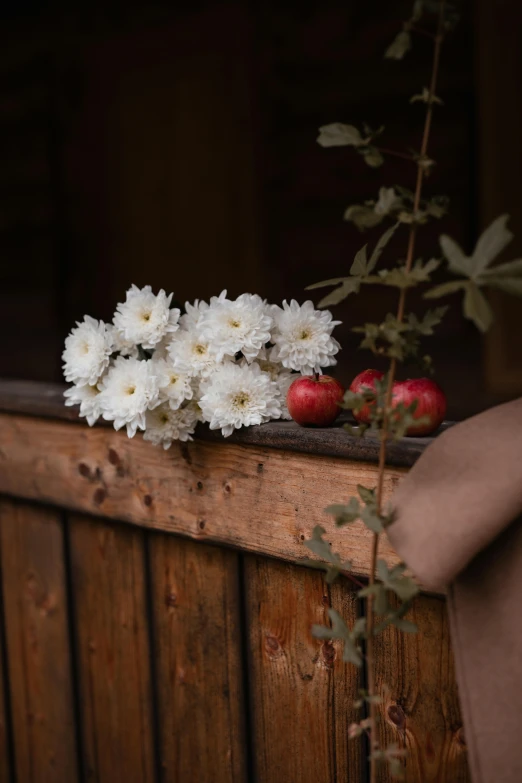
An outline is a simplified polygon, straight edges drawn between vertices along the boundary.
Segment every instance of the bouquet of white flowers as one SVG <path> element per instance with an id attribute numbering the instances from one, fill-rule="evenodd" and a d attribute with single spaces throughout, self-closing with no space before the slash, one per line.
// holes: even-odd
<path id="1" fill-rule="evenodd" d="M 287 390 L 298 373 L 308 375 L 335 364 L 340 345 L 332 336 L 332 329 L 341 322 L 332 320 L 331 312 L 315 310 L 311 300 L 300 305 L 294 300 L 280 306 L 269 304 L 258 296 L 246 293 L 233 300 L 228 299 L 226 291 L 206 302 L 186 303 L 184 315 L 170 305 L 173 295 L 161 290 L 156 296 L 148 285 L 141 290 L 133 285 L 127 292 L 125 302 L 118 305 L 111 325 L 87 316 L 74 327 L 66 339 L 63 355 L 65 379 L 75 385 L 65 390 L 66 405 L 80 405 L 80 414 L 92 426 L 99 417 L 113 422 L 116 431 L 125 426 L 129 437 L 133 437 L 138 429 L 144 431 L 144 438 L 167 449 L 174 440 L 190 441 L 198 421 L 208 422 L 211 429 L 220 429 L 225 437 L 235 429 L 280 418 L 290 419 L 286 405 Z"/>

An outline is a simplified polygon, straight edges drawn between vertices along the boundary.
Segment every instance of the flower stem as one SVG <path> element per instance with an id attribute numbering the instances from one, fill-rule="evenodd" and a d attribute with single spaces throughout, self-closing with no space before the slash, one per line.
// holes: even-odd
<path id="1" fill-rule="evenodd" d="M 445 0 L 440 0 L 437 32 L 434 38 L 434 46 L 432 70 L 420 155 L 420 160 L 426 157 L 430 135 L 433 111 L 433 99 L 435 95 L 439 69 L 441 47 L 443 41 Z M 387 385 L 382 427 L 380 433 L 377 496 L 377 513 L 382 514 L 384 481 L 386 457 L 386 447 L 389 435 L 389 413 L 391 408 L 393 387 L 396 373 L 397 362 L 394 357 L 390 362 L 387 378 Z M 370 695 L 375 695 L 374 625 L 374 596 L 369 594 L 367 604 L 367 649 L 368 691 Z M 376 728 L 377 710 L 374 701 L 370 700 L 369 710 L 370 716 L 370 783 L 377 783 L 377 761 L 374 752 L 380 746 Z M 409 232 L 405 269 L 410 272 L 414 257 L 417 226 L 412 223 Z M 414 198 L 413 213 L 419 212 L 425 168 L 418 164 Z M 373 534 L 370 568 L 369 584 L 374 585 L 379 543 L 379 533 Z M 406 289 L 401 289 L 397 311 L 397 321 L 402 322 L 404 317 L 406 300 Z"/>

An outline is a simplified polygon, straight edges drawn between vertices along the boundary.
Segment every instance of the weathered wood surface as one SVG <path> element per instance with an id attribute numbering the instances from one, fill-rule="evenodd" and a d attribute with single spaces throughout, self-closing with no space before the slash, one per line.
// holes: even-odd
<path id="1" fill-rule="evenodd" d="M 78 672 L 83 734 L 83 763 L 85 780 L 100 783 L 152 783 L 155 779 L 155 765 L 153 745 L 153 718 L 149 639 L 147 616 L 143 533 L 120 525 L 108 525 L 87 517 L 71 516 L 69 522 L 73 605 L 77 635 Z"/>
<path id="2" fill-rule="evenodd" d="M 375 649 L 376 657 L 377 687 L 383 698 L 380 709 L 386 744 L 394 742 L 407 750 L 406 783 L 469 783 L 470 779 L 459 705 L 445 603 L 442 599 L 422 595 L 416 599 L 408 617 L 418 626 L 418 634 L 408 634 L 391 627 L 376 638 Z M 393 779 L 383 772 L 379 783 L 392 783 Z"/>
<path id="3" fill-rule="evenodd" d="M 74 783 L 78 780 L 70 653 L 67 619 L 67 605 L 62 525 L 59 512 L 5 499 L 0 499 L 0 535 L 8 672 L 10 689 L 16 778 L 20 783 L 55 783 L 59 781 Z"/>
<path id="4" fill-rule="evenodd" d="M 10 758 L 11 754 L 9 725 L 10 719 L 7 697 L 8 686 L 9 687 L 4 650 L 5 640 L 3 586 L 1 578 L 0 581 L 0 783 L 11 783 L 12 779 Z M 1 537 L 0 539 L 0 564 L 1 562 Z"/>
<path id="5" fill-rule="evenodd" d="M 377 465 L 256 447 L 245 448 L 236 444 L 196 442 L 176 445 L 167 452 L 137 437 L 133 439 L 109 429 L 80 427 L 70 423 L 0 414 L 0 452 L 4 460 L 0 474 L 0 492 L 59 505 L 66 508 L 162 530 L 297 562 L 310 555 L 303 543 L 318 522 L 328 530 L 328 541 L 350 561 L 358 574 L 368 574 L 371 535 L 361 522 L 340 531 L 322 510 L 329 504 L 342 501 L 357 493 L 357 484 L 375 486 L 377 482 Z M 389 497 L 403 473 L 399 468 L 388 468 L 385 479 L 385 497 Z M 397 557 L 384 537 L 380 554 L 390 562 L 397 562 Z"/>
<path id="6" fill-rule="evenodd" d="M 312 623 L 329 624 L 327 610 L 330 603 L 351 623 L 356 618 L 356 605 L 349 588 L 341 591 L 337 585 L 331 591 L 318 573 L 259 557 L 247 556 L 245 560 L 245 586 L 250 645 L 250 674 L 251 678 L 253 758 L 256 781 L 298 781 L 302 783 L 327 783 L 359 780 L 362 773 L 361 745 L 348 740 L 348 725 L 357 717 L 352 705 L 361 684 L 359 669 L 343 664 L 340 644 L 320 641 L 311 636 Z"/>
<path id="7" fill-rule="evenodd" d="M 216 442 L 224 442 L 263 447 L 327 456 L 341 457 L 352 460 L 378 462 L 379 441 L 370 434 L 363 438 L 351 436 L 342 428 L 342 420 L 353 421 L 347 413 L 336 426 L 325 428 L 303 428 L 293 422 L 277 421 L 236 431 L 225 440 L 218 431 L 211 432 L 206 425 L 198 427 L 196 439 Z M 63 394 L 66 387 L 58 384 L 37 383 L 28 381 L 0 380 L 0 411 L 85 423 L 78 415 L 76 407 L 65 408 Z M 409 437 L 387 444 L 387 464 L 396 467 L 411 467 L 434 437 Z M 451 426 L 450 422 L 445 422 L 440 430 Z M 100 426 L 112 426 L 108 423 L 101 421 Z"/>
<path id="8" fill-rule="evenodd" d="M 158 725 L 161 766 L 160 778 L 163 783 L 209 781 L 216 783 L 241 783 L 246 779 L 245 734 L 241 648 L 238 556 L 235 552 L 162 534 L 152 534 L 149 539 L 150 569 L 153 616 L 152 615 L 158 712 Z"/>

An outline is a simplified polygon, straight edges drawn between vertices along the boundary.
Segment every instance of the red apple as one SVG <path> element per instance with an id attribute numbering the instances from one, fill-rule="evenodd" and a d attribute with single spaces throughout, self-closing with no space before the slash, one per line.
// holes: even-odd
<path id="1" fill-rule="evenodd" d="M 417 406 L 414 416 L 415 420 L 425 416 L 430 420 L 423 424 L 409 426 L 406 435 L 427 435 L 435 431 L 440 425 L 444 419 L 447 407 L 446 398 L 443 391 L 433 380 L 425 378 L 394 381 L 392 392 L 392 406 L 402 403 L 407 406 L 417 399 Z M 358 375 L 351 384 L 350 390 L 355 393 L 359 393 L 365 388 L 374 390 L 374 381 L 383 377 L 384 373 L 376 370 L 366 370 Z M 357 413 L 353 412 L 356 420 L 362 423 L 369 423 L 372 403 L 368 403 Z"/>
<path id="2" fill-rule="evenodd" d="M 343 399 L 345 389 L 335 378 L 325 375 L 314 375 L 312 376 L 303 376 L 297 379 L 290 385 L 287 395 L 287 405 L 290 415 L 300 425 L 330 426 L 335 420 L 341 411 L 339 404 Z"/>

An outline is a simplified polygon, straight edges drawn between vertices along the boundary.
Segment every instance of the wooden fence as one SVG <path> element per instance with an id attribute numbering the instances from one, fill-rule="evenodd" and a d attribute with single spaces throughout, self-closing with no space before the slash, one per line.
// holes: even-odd
<path id="1" fill-rule="evenodd" d="M 337 532 L 321 508 L 350 496 L 358 482 L 371 483 L 376 473 L 375 442 L 352 439 L 340 429 L 311 432 L 283 422 L 246 431 L 226 440 L 204 433 L 192 443 L 163 450 L 103 426 L 89 429 L 62 405 L 61 387 L 4 382 L 0 383 L 0 783 L 365 783 L 368 773 L 360 742 L 348 740 L 348 725 L 359 717 L 351 704 L 365 681 L 364 671 L 342 663 L 340 646 L 312 638 L 310 625 L 327 622 L 327 607 L 335 607 L 350 623 L 360 612 L 350 581 L 326 586 L 319 572 L 298 564 L 309 554 L 302 544 L 317 522 L 325 526 L 335 547 L 351 560 L 360 578 L 368 574 L 368 533 L 361 525 Z M 462 783 L 469 780 L 443 596 L 421 595 L 411 613 L 421 633 L 405 636 L 391 628 L 378 638 L 378 687 L 384 698 L 380 709 L 386 737 L 409 750 L 405 779 L 411 783 Z M 413 439 L 393 447 L 385 485 L 388 493 L 424 447 L 424 441 Z M 397 558 L 386 541 L 381 552 L 391 563 Z"/>

